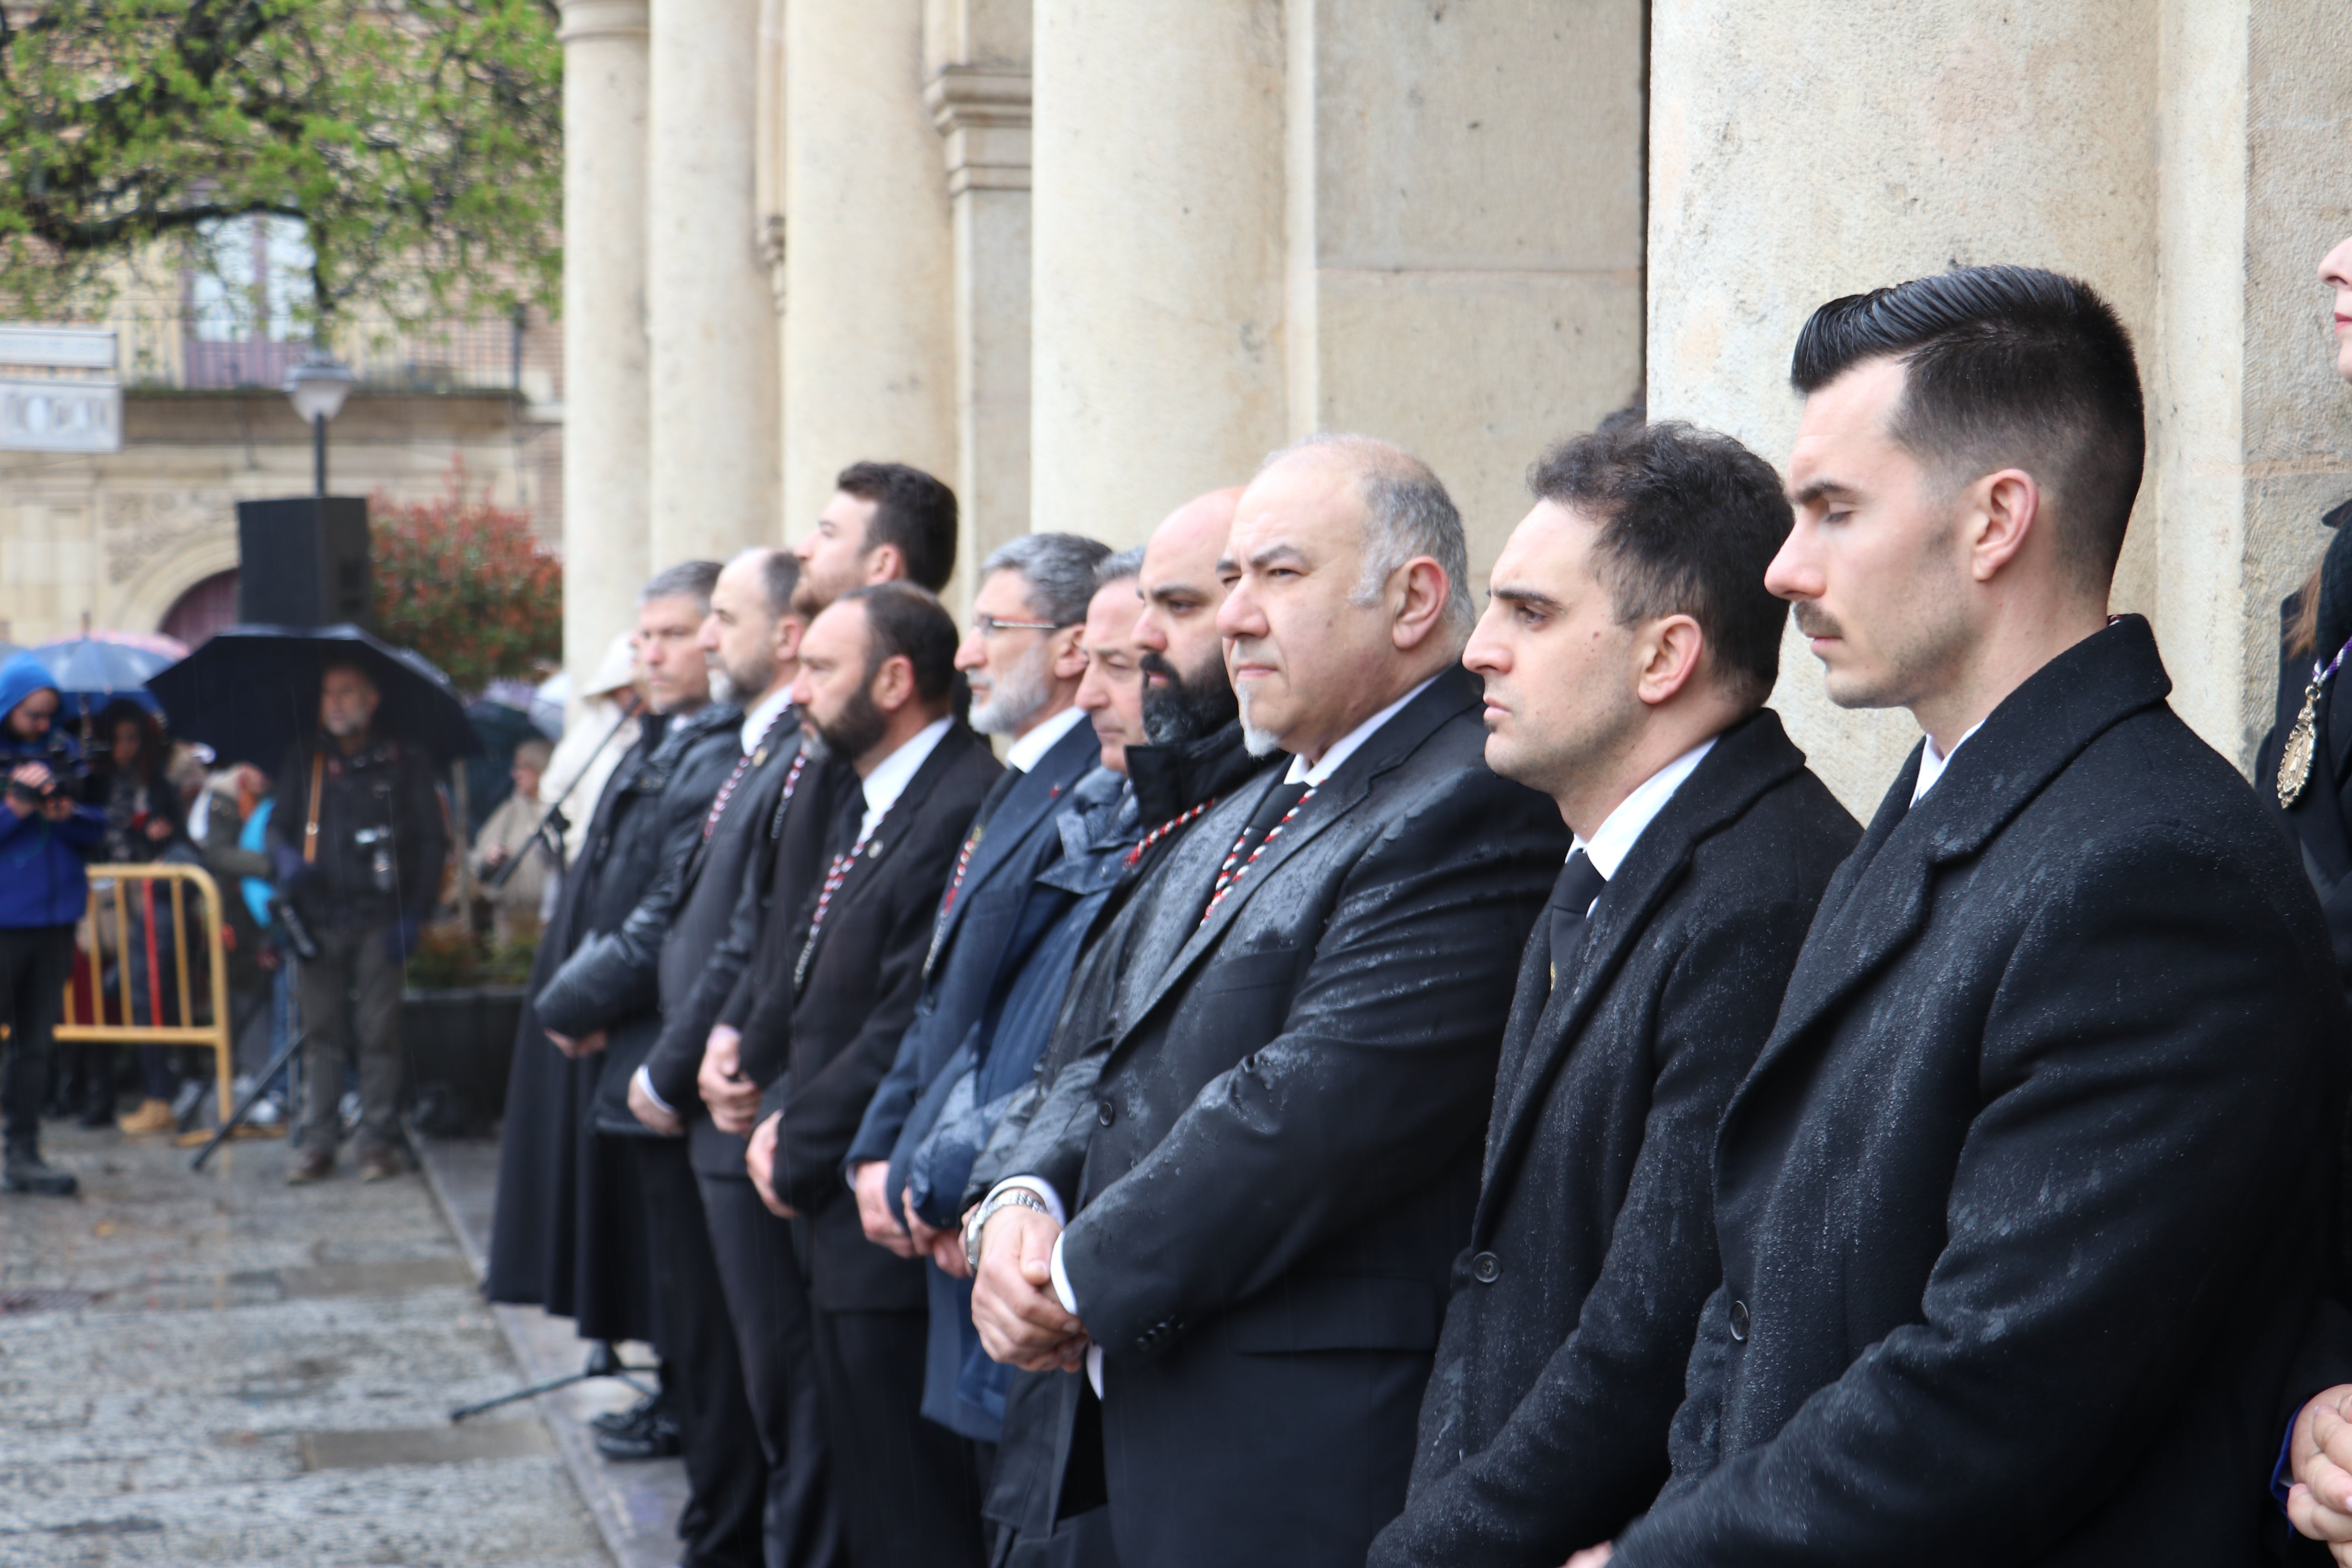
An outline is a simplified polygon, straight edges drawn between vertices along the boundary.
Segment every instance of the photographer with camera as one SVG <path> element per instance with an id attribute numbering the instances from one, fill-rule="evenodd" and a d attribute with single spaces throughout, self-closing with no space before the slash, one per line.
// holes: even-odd
<path id="1" fill-rule="evenodd" d="M 45 667 L 31 654 L 19 652 L 0 668 L 0 774 L 6 781 L 0 800 L 0 1019 L 10 1026 L 0 1072 L 0 1118 L 5 1118 L 5 1156 L 0 1170 L 0 1191 L 65 1196 L 78 1191 L 76 1177 L 44 1163 L 38 1151 L 39 1114 L 47 1094 L 53 1039 L 73 964 L 76 925 L 84 913 L 89 890 L 84 861 L 98 850 L 104 830 L 104 814 L 75 801 L 73 788 L 87 773 L 79 745 L 53 723 L 62 703 L 59 690 Z"/>
<path id="2" fill-rule="evenodd" d="M 330 661 L 322 670 L 317 734 L 294 748 L 280 773 L 266 839 L 278 888 L 290 910 L 289 935 L 307 927 L 318 956 L 298 952 L 297 988 L 305 1031 L 303 1103 L 298 1132 L 299 1153 L 287 1178 L 294 1185 L 318 1181 L 333 1173 L 345 1054 L 355 1044 L 360 1075 L 359 1175 L 368 1182 L 399 1173 L 397 1105 L 403 1073 L 399 1032 L 403 967 L 438 895 L 448 843 L 427 751 L 373 731 L 380 693 L 365 668 Z"/>

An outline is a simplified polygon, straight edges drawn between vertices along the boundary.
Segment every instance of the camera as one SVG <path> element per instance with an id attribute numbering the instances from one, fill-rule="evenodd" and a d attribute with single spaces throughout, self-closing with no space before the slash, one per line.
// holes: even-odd
<path id="1" fill-rule="evenodd" d="M 33 755 L 19 755 L 1 763 L 11 776 L 15 768 L 27 763 L 38 763 L 47 768 L 50 775 L 49 783 L 37 789 L 20 784 L 9 775 L 6 793 L 27 800 L 45 801 L 57 797 L 61 789 L 86 781 L 90 772 L 88 763 L 62 732 L 51 730 L 44 751 Z"/>

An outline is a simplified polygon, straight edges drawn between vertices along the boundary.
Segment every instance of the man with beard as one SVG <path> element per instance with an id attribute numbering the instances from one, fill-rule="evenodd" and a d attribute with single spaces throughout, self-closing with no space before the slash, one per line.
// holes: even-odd
<path id="1" fill-rule="evenodd" d="M 1452 1263 L 1478 1188 L 1478 1152 L 1517 959 L 1570 845 L 1553 803 L 1485 769 L 1476 683 L 1457 663 L 1471 622 L 1462 522 L 1436 477 L 1405 452 L 1363 437 L 1320 437 L 1275 455 L 1244 494 L 1217 570 L 1228 591 L 1216 619 L 1253 752 L 1289 752 L 1203 816 L 1136 910 L 1088 1115 L 1041 1115 L 976 1221 L 975 1321 L 992 1354 L 1031 1369 L 1085 1363 L 1102 1403 L 1104 1479 L 1118 1558 L 1131 1568 L 1202 1563 L 1360 1565 L 1373 1534 L 1402 1504 L 1417 1412 Z"/>
<path id="2" fill-rule="evenodd" d="M 843 595 L 860 585 L 903 579 L 937 594 L 943 591 L 955 567 L 958 508 L 953 490 L 934 477 L 908 465 L 866 460 L 850 464 L 836 478 L 836 492 L 793 550 L 803 569 L 794 608 L 811 619 Z"/>
<path id="3" fill-rule="evenodd" d="M 719 569 L 714 563 L 687 563 L 657 574 L 642 590 L 635 645 L 653 710 L 642 734 L 609 778 L 535 962 L 511 1071 L 486 1292 L 490 1300 L 538 1304 L 553 1315 L 572 1317 L 583 1339 L 653 1339 L 658 1347 L 634 1164 L 596 1126 L 600 1088 L 614 1050 L 634 1063 L 660 1027 L 650 991 L 614 1022 L 544 1018 L 535 1000 L 575 952 L 622 928 L 669 868 L 682 862 L 697 842 L 709 805 L 739 758 L 740 710 L 709 700 L 709 668 L 698 641 Z"/>
<path id="4" fill-rule="evenodd" d="M 698 1041 L 740 964 L 728 970 L 723 940 L 735 910 L 747 852 L 798 754 L 799 725 L 788 701 L 803 622 L 790 610 L 799 563 L 783 551 L 761 547 L 740 553 L 719 575 L 698 638 L 715 695 L 748 709 L 735 731 L 732 764 L 679 859 L 674 859 L 618 931 L 583 943 L 536 998 L 541 1016 L 571 1032 L 611 1027 L 653 996 L 658 1008 L 661 1038 L 689 1030 Z M 600 1081 L 595 1117 L 632 1162 L 652 1264 L 650 1284 L 670 1410 L 679 1430 L 691 1491 L 681 1527 L 694 1562 L 756 1563 L 764 1513 L 772 1538 L 782 1510 L 762 1450 L 680 1120 L 653 1088 L 646 1067 L 613 1055 Z M 654 1447 L 654 1434 L 625 1429 L 603 1433 L 598 1445 L 610 1458 L 639 1458 Z M 702 1028 L 688 1022 L 694 997 L 704 997 Z"/>
<path id="5" fill-rule="evenodd" d="M 1068 533 L 1033 533 L 1013 540 L 986 558 L 971 626 L 957 651 L 955 664 L 970 681 L 975 731 L 1009 737 L 1005 768 L 971 823 L 940 901 L 915 1015 L 850 1146 L 845 1166 L 866 1238 L 904 1258 L 928 1251 L 912 1237 L 888 1178 L 894 1149 L 929 1133 L 954 1063 L 969 1061 L 995 978 L 1020 964 L 1034 931 L 1023 927 L 1022 911 L 1038 866 L 1060 850 L 1062 819 L 1075 805 L 1074 786 L 1095 767 L 1098 746 L 1074 700 L 1087 661 L 1078 641 L 1106 545 Z M 936 1268 L 925 1268 L 929 1307 L 923 1415 L 974 1445 L 975 1487 L 986 1471 L 998 1433 L 998 1410 L 957 1394 L 968 1313 L 968 1285 Z"/>
<path id="6" fill-rule="evenodd" d="M 1096 599 L 1106 623 L 1100 634 L 1089 614 L 1089 684 L 1098 652 L 1113 661 L 1127 648 L 1160 672 L 1157 690 L 1136 690 L 1131 720 L 1109 689 L 1097 700 L 1082 684 L 1081 703 L 1097 703 L 1108 761 L 1110 725 L 1141 724 L 1147 735 L 1120 748 L 1127 785 L 1082 854 L 1044 874 L 1086 894 L 1066 923 L 1078 952 L 1026 1084 L 998 1083 L 1009 1092 L 963 1189 L 967 1227 L 953 1244 L 966 1272 L 983 1199 L 1050 1089 L 1060 1118 L 1097 1113 L 1090 1090 L 1100 1058 L 1086 1054 L 1104 1035 L 1130 921 L 1119 918 L 1204 813 L 1258 769 L 1244 747 L 1214 621 L 1224 591 L 1215 574 L 1239 489 L 1198 498 L 1163 521 L 1142 553 L 1125 613 L 1132 626 L 1117 641 L 1105 601 L 1120 597 L 1113 583 Z M 965 1377 L 1004 1388 L 1003 1434 L 984 1512 L 1006 1534 L 1002 1560 L 1028 1568 L 1076 1568 L 1116 1563 L 1101 1488 L 1099 1405 L 1081 1376 L 1059 1370 L 1024 1372 L 986 1362 L 984 1350 L 966 1361 Z"/>
<path id="7" fill-rule="evenodd" d="M 777 1061 L 745 1165 L 774 1211 L 793 1218 L 813 1308 L 821 1402 L 841 1486 L 852 1560 L 872 1563 L 976 1564 L 982 1557 L 972 1455 L 964 1441 L 920 1418 L 927 1289 L 919 1264 L 868 1244 L 841 1169 L 864 1112 L 913 1016 L 942 892 L 972 816 L 1002 770 L 983 742 L 950 717 L 956 630 L 931 595 L 901 584 L 856 588 L 816 617 L 804 639 L 794 700 L 854 779 L 824 837 L 824 875 L 799 916 L 771 915 L 761 956 L 764 984 L 742 1027 L 742 1059 L 747 1074 Z"/>

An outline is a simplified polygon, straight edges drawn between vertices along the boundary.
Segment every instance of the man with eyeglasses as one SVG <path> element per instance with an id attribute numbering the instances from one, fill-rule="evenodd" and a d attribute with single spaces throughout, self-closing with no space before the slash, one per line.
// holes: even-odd
<path id="1" fill-rule="evenodd" d="M 868 1106 L 845 1163 L 867 1239 L 906 1258 L 930 1254 L 940 1236 L 904 1212 L 903 1194 L 888 1184 L 891 1157 L 912 1117 L 936 1118 L 938 1095 L 930 1094 L 979 1023 L 997 975 L 1019 958 L 1011 947 L 1024 935 L 1020 915 L 1038 866 L 1061 848 L 1060 817 L 1077 802 L 1073 787 L 1099 763 L 1100 742 L 1075 700 L 1087 661 L 1080 640 L 1107 545 L 1071 533 L 1036 533 L 1013 539 L 985 559 L 971 623 L 954 660 L 971 686 L 971 724 L 982 733 L 1007 737 L 1006 765 L 966 835 L 942 899 L 925 969 L 923 994 L 891 1069 Z M 958 1328 L 969 1320 L 969 1284 L 927 1267 L 934 1376 L 926 1376 L 924 1415 L 972 1443 L 992 1446 L 999 1434 L 999 1413 L 958 1396 L 955 1373 L 962 1360 Z"/>

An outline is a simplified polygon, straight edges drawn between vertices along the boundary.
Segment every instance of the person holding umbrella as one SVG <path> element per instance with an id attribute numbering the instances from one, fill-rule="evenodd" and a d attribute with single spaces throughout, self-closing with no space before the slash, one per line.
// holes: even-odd
<path id="1" fill-rule="evenodd" d="M 66 1196 L 79 1190 L 75 1176 L 45 1164 L 38 1151 L 39 1114 L 46 1094 L 51 1047 L 75 954 L 74 927 L 84 912 L 89 891 L 84 861 L 96 852 L 103 833 L 103 814 L 73 800 L 68 775 L 80 766 L 80 752 L 69 736 L 52 727 L 62 700 L 56 681 L 38 659 L 20 651 L 0 667 L 0 1017 L 10 1032 L 0 1076 L 0 1114 L 5 1114 L 5 1157 L 0 1168 L 0 1191 Z"/>
<path id="2" fill-rule="evenodd" d="M 297 1185 L 333 1174 L 344 1054 L 355 1046 L 361 1077 L 360 1176 L 371 1182 L 400 1173 L 395 1108 L 402 1079 L 399 1022 L 403 967 L 438 895 L 447 840 L 426 750 L 375 730 L 381 694 L 367 668 L 356 658 L 329 655 L 321 666 L 317 734 L 296 742 L 280 773 L 267 839 L 278 889 L 311 931 L 319 953 L 298 963 L 297 987 L 307 1039 L 297 1159 L 287 1179 Z"/>

